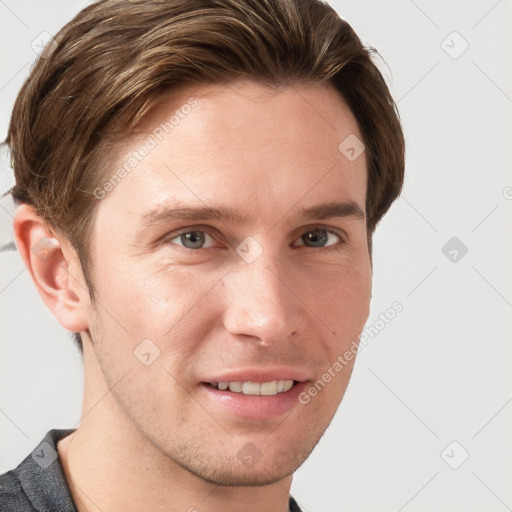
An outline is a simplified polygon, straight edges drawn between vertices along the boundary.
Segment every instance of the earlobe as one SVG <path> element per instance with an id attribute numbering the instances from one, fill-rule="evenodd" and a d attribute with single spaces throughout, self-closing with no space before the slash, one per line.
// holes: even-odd
<path id="1" fill-rule="evenodd" d="M 75 252 L 68 241 L 60 236 L 60 240 L 43 219 L 36 214 L 34 208 L 26 204 L 21 204 L 17 209 L 14 215 L 14 230 L 16 242 L 19 252 L 43 300 L 63 327 L 67 330 L 73 332 L 79 332 L 88 329 L 88 319 L 87 314 L 89 303 L 89 297 Z"/>

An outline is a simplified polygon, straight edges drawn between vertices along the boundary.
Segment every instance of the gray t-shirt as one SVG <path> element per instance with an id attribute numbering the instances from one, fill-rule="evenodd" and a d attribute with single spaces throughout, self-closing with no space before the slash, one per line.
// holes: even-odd
<path id="1" fill-rule="evenodd" d="M 44 438 L 32 452 L 14 469 L 0 476 L 0 512 L 78 512 L 69 491 L 57 449 L 57 442 L 62 438 L 73 432 L 76 429 L 53 429 L 48 432 Z M 290 512 L 302 512 L 291 495 L 289 501 Z"/>

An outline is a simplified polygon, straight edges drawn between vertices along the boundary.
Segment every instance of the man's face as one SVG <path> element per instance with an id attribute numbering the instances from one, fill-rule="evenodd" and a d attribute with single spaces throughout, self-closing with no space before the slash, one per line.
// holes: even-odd
<path id="1" fill-rule="evenodd" d="M 354 360 L 335 373 L 331 367 L 354 343 L 367 321 L 371 289 L 371 269 L 365 219 L 356 214 L 354 204 L 364 212 L 367 174 L 364 154 L 351 162 L 337 147 L 350 134 L 362 137 L 354 117 L 337 92 L 330 88 L 294 86 L 276 92 L 250 82 L 240 82 L 235 86 L 194 86 L 151 112 L 119 149 L 115 165 L 106 172 L 106 181 L 137 152 L 141 161 L 132 160 L 125 177 L 97 203 L 92 251 L 98 305 L 90 313 L 90 331 L 95 351 L 85 343 L 85 366 L 96 385 L 108 384 L 117 407 L 111 413 L 124 428 L 125 435 L 138 436 L 179 465 L 206 480 L 223 485 L 255 485 L 273 482 L 293 473 L 308 456 L 329 424 L 345 392 Z M 228 209 L 242 218 L 172 215 L 170 209 Z M 300 216 L 303 211 L 327 203 L 347 203 L 338 216 Z M 331 368 L 331 377 L 305 405 L 298 398 Z M 246 383 L 243 391 L 270 393 L 266 396 L 241 393 L 236 382 L 268 383 L 261 386 Z M 225 391 L 211 386 L 217 382 L 233 382 Z M 177 109 L 179 115 L 164 130 L 160 124 L 168 122 Z M 291 389 L 283 391 L 282 381 L 296 381 Z"/>

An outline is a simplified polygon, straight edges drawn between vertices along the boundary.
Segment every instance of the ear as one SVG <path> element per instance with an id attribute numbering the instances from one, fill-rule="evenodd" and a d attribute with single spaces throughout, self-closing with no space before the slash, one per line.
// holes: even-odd
<path id="1" fill-rule="evenodd" d="M 34 208 L 26 203 L 18 206 L 14 214 L 14 231 L 17 247 L 42 299 L 65 330 L 73 332 L 80 332 L 88 329 L 88 312 L 90 304 L 89 295 L 76 252 L 66 238 L 59 237 L 48 227 L 47 223 L 36 214 Z"/>

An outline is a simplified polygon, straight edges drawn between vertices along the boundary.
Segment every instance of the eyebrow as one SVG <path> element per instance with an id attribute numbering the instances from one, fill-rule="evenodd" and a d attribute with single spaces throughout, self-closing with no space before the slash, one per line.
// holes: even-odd
<path id="1" fill-rule="evenodd" d="M 249 216 L 243 214 L 238 208 L 229 206 L 211 207 L 204 207 L 196 206 L 192 207 L 182 206 L 174 208 L 167 208 L 164 206 L 160 206 L 144 214 L 142 218 L 142 225 L 146 229 L 158 224 L 175 220 L 216 220 L 242 224 L 250 220 Z M 351 200 L 345 201 L 323 203 L 300 210 L 298 217 L 299 221 L 314 220 L 321 220 L 339 218 L 354 217 L 358 219 L 365 219 L 365 214 L 362 208 L 355 202 Z"/>

